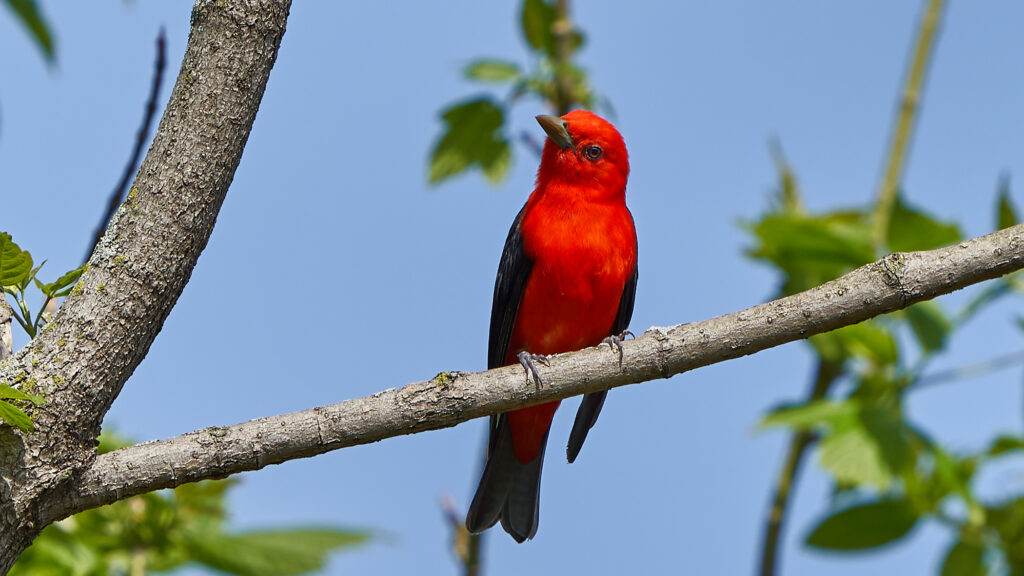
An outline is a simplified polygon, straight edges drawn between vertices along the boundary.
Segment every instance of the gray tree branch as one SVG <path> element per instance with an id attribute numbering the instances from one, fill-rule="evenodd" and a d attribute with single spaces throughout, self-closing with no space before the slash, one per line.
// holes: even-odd
<path id="1" fill-rule="evenodd" d="M 198 0 L 193 8 L 191 32 L 177 81 L 153 142 L 127 196 L 89 260 L 90 267 L 44 332 L 0 366 L 0 381 L 44 395 L 48 403 L 32 411 L 37 430 L 28 434 L 0 426 L 0 573 L 6 573 L 20 553 L 49 522 L 46 512 L 66 491 L 80 483 L 80 476 L 96 456 L 96 441 L 102 419 L 131 373 L 144 357 L 181 292 L 211 234 L 217 214 L 239 162 L 282 38 L 290 5 L 288 0 Z"/>
<path id="2" fill-rule="evenodd" d="M 808 291 L 708 320 L 665 328 L 653 328 L 625 344 L 623 362 L 606 346 L 553 356 L 549 367 L 541 368 L 545 386 L 537 388 L 517 365 L 478 373 L 441 373 L 434 379 L 323 407 L 259 419 L 227 427 L 210 428 L 169 439 L 144 443 L 99 456 L 43 517 L 47 522 L 87 509 L 141 493 L 260 468 L 290 460 L 401 435 L 442 428 L 487 415 L 577 395 L 670 376 L 852 324 L 973 284 L 1024 268 L 1024 225 L 1020 225 L 934 251 L 893 254 Z"/>
<path id="3" fill-rule="evenodd" d="M 0 362 L 13 354 L 12 319 L 12 310 L 5 297 L 0 296 Z"/>

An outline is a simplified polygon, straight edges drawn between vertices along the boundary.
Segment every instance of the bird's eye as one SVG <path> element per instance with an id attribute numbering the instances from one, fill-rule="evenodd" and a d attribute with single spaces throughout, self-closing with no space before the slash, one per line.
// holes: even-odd
<path id="1" fill-rule="evenodd" d="M 584 150 L 584 154 L 586 158 L 592 161 L 595 161 L 601 158 L 603 151 L 601 147 L 597 145 L 588 145 Z"/>

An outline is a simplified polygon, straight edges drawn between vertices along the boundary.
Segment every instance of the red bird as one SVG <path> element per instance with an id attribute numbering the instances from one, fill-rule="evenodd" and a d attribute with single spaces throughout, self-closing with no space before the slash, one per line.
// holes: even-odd
<path id="1" fill-rule="evenodd" d="M 534 191 L 512 224 L 499 265 L 493 298 L 488 351 L 488 369 L 519 363 L 541 384 L 534 361 L 544 362 L 544 355 L 576 350 L 606 342 L 618 347 L 632 316 L 637 278 L 637 243 L 633 219 L 624 201 L 629 168 L 628 156 L 622 136 L 609 122 L 590 112 L 577 110 L 560 117 L 541 115 L 536 118 L 547 135 Z M 477 534 L 498 522 L 518 543 L 534 537 L 538 529 L 540 476 L 549 429 L 559 401 L 491 416 L 487 463 L 465 522 L 469 531 Z M 567 457 L 573 463 L 603 404 L 606 391 L 584 395 L 568 441 Z"/>

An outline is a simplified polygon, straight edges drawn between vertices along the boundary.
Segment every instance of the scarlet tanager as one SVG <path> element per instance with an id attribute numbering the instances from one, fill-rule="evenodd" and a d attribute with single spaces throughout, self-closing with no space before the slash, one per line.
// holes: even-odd
<path id="1" fill-rule="evenodd" d="M 499 264 L 493 297 L 488 350 L 488 369 L 519 363 L 540 383 L 535 361 L 544 362 L 543 355 L 571 351 L 606 342 L 620 347 L 633 310 L 637 278 L 637 243 L 633 219 L 624 201 L 629 168 L 628 156 L 622 136 L 609 122 L 588 111 L 577 110 L 560 117 L 540 115 L 536 119 L 547 134 L 534 190 L 512 224 Z M 540 476 L 550 426 L 559 401 L 491 416 L 487 462 L 465 523 L 471 533 L 481 532 L 498 522 L 518 543 L 534 537 L 538 529 Z M 566 448 L 569 462 L 574 461 L 608 394 L 604 391 L 583 396 Z"/>

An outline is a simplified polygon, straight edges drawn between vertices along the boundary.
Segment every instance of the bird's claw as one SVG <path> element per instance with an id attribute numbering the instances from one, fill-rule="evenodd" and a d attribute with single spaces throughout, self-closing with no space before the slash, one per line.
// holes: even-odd
<path id="1" fill-rule="evenodd" d="M 617 349 L 619 358 L 619 365 L 622 366 L 624 352 L 622 343 L 626 338 L 628 336 L 635 338 L 634 334 L 628 330 L 626 330 L 617 335 L 611 335 L 602 340 L 601 344 L 608 343 L 611 349 Z"/>
<path id="2" fill-rule="evenodd" d="M 518 352 L 517 358 L 526 371 L 528 379 L 531 374 L 538 389 L 543 386 L 543 382 L 538 370 L 536 363 L 540 363 L 546 367 L 550 365 L 549 360 L 545 355 L 531 354 L 525 351 Z"/>

